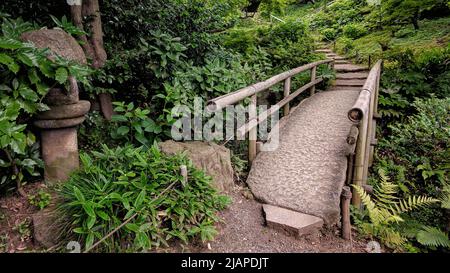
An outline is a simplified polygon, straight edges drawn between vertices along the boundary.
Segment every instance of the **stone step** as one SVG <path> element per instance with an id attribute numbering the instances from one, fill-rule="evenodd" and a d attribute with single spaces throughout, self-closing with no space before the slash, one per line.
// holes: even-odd
<path id="1" fill-rule="evenodd" d="M 333 86 L 326 91 L 361 91 L 362 87 L 360 86 Z"/>
<path id="2" fill-rule="evenodd" d="M 329 49 L 318 49 L 314 51 L 317 53 L 331 53 L 333 52 Z"/>
<path id="3" fill-rule="evenodd" d="M 333 58 L 336 60 L 345 60 L 348 58 L 341 56 L 337 56 Z"/>
<path id="4" fill-rule="evenodd" d="M 335 81 L 335 86 L 358 86 L 362 87 L 364 85 L 365 81 L 366 80 L 356 79 L 339 79 Z"/>
<path id="5" fill-rule="evenodd" d="M 344 59 L 339 59 L 341 60 L 335 60 L 335 64 L 350 64 L 350 62 Z"/>
<path id="6" fill-rule="evenodd" d="M 358 72 L 356 73 L 342 73 L 336 74 L 336 79 L 365 79 L 363 80 L 367 79 L 368 75 L 368 73 Z"/>
<path id="7" fill-rule="evenodd" d="M 351 64 L 336 64 L 335 66 L 335 70 L 338 72 L 358 72 L 367 71 L 367 68 L 365 67 L 360 66 Z"/>
<path id="8" fill-rule="evenodd" d="M 264 204 L 263 207 L 263 211 L 265 218 L 267 226 L 269 227 L 294 236 L 298 238 L 298 237 L 316 232 L 322 228 L 324 222 L 321 218 L 314 216 L 306 214 L 275 206 Z"/>

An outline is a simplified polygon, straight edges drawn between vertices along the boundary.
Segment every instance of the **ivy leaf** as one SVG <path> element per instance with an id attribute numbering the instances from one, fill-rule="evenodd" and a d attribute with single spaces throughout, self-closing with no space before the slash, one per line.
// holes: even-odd
<path id="1" fill-rule="evenodd" d="M 68 76 L 68 72 L 66 68 L 62 67 L 61 67 L 56 70 L 55 80 L 56 79 L 60 84 L 64 84 L 67 80 Z"/>

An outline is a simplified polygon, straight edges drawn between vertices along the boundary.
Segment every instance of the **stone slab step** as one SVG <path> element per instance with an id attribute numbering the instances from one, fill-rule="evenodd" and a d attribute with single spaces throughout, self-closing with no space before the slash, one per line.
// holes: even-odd
<path id="1" fill-rule="evenodd" d="M 285 233 L 298 237 L 316 232 L 323 227 L 324 222 L 321 218 L 314 216 L 298 212 L 275 206 L 264 204 L 263 209 L 267 226 Z"/>
<path id="2" fill-rule="evenodd" d="M 335 64 L 350 64 L 350 62 L 344 59 L 339 59 L 341 60 L 335 60 Z"/>
<path id="3" fill-rule="evenodd" d="M 363 86 L 365 82 L 365 80 L 357 79 L 337 79 L 335 83 L 336 86 Z"/>
<path id="4" fill-rule="evenodd" d="M 332 50 L 328 49 L 318 49 L 314 51 L 317 53 L 332 53 Z"/>
<path id="5" fill-rule="evenodd" d="M 358 73 L 342 73 L 336 74 L 336 79 L 365 79 L 363 80 L 367 79 L 368 75 L 368 73 L 360 72 L 356 72 Z"/>
<path id="6" fill-rule="evenodd" d="M 333 58 L 336 60 L 345 60 L 348 58 L 341 56 L 337 56 Z"/>
<path id="7" fill-rule="evenodd" d="M 358 72 L 367 71 L 367 68 L 365 67 L 360 66 L 351 64 L 336 64 L 335 66 L 335 70 L 338 72 Z"/>

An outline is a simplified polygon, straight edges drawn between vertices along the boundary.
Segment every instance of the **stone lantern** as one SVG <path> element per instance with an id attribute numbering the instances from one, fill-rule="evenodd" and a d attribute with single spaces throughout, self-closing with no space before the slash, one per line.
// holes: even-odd
<path id="1" fill-rule="evenodd" d="M 41 143 L 42 155 L 45 165 L 45 180 L 49 182 L 58 182 L 67 180 L 70 174 L 79 167 L 79 160 L 77 134 L 77 126 L 83 122 L 86 114 L 90 108 L 90 101 L 79 100 L 78 86 L 75 78 L 69 76 L 70 86 L 69 90 L 58 88 L 54 88 L 50 89 L 43 102 L 49 106 L 50 110 L 37 114 L 34 125 L 40 129 L 41 133 Z M 49 48 L 51 53 L 48 58 L 53 60 L 55 54 L 69 60 L 77 62 L 81 64 L 86 64 L 86 58 L 82 49 L 75 39 L 61 29 L 41 29 L 41 30 L 26 32 L 21 37 L 22 41 L 32 42 L 37 48 Z"/>

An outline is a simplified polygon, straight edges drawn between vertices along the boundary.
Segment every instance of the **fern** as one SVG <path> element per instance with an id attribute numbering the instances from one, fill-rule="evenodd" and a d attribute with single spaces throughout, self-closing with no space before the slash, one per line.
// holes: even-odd
<path id="1" fill-rule="evenodd" d="M 443 187 L 442 193 L 440 199 L 441 203 L 441 207 L 445 209 L 450 209 L 450 184 L 445 184 Z"/>
<path id="2" fill-rule="evenodd" d="M 388 177 L 383 169 L 379 169 L 380 182 L 378 186 L 374 191 L 374 198 L 371 197 L 361 186 L 353 185 L 368 213 L 370 222 L 361 224 L 360 227 L 364 233 L 379 238 L 386 246 L 396 249 L 401 249 L 407 245 L 407 238 L 393 228 L 393 224 L 397 224 L 404 221 L 401 215 L 410 211 L 427 206 L 439 201 L 436 199 L 424 196 L 410 196 L 404 199 L 400 199 L 397 197 L 398 191 L 398 186 L 390 182 Z"/>
<path id="3" fill-rule="evenodd" d="M 450 241 L 447 234 L 437 228 L 428 226 L 424 226 L 417 234 L 416 237 L 418 242 L 423 245 L 427 246 L 438 247 L 443 247 L 450 248 Z"/>

